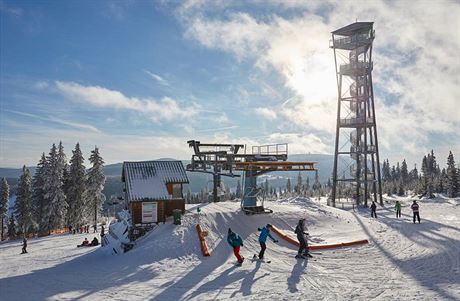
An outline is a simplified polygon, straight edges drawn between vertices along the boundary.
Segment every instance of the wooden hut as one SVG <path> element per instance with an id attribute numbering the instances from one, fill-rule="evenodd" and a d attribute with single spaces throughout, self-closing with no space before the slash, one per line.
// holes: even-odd
<path id="1" fill-rule="evenodd" d="M 122 172 L 122 182 L 124 182 L 125 201 L 132 218 L 134 224 L 149 224 L 153 223 L 164 222 L 167 216 L 171 216 L 174 209 L 180 209 L 184 214 L 185 208 L 185 200 L 183 196 L 183 184 L 188 183 L 187 174 L 181 161 L 173 160 L 169 161 L 155 160 L 153 161 L 124 162 Z"/>

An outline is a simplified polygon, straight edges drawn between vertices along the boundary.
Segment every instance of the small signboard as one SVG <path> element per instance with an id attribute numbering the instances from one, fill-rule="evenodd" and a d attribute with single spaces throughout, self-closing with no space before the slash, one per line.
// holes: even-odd
<path id="1" fill-rule="evenodd" d="M 143 202 L 142 205 L 142 223 L 156 223 L 158 214 L 157 211 L 157 202 Z"/>

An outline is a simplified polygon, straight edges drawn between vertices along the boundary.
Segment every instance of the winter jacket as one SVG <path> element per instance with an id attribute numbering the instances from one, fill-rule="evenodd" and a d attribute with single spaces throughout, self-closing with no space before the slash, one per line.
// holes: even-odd
<path id="1" fill-rule="evenodd" d="M 415 212 L 419 212 L 419 205 L 417 203 L 413 203 L 411 206 L 412 211 Z"/>
<path id="2" fill-rule="evenodd" d="M 374 203 L 372 203 L 371 208 L 372 211 L 376 211 L 376 204 Z"/>
<path id="3" fill-rule="evenodd" d="M 241 237 L 235 233 L 234 232 L 230 232 L 228 236 L 227 241 L 228 242 L 230 246 L 235 247 L 239 246 L 243 246 L 243 241 Z"/>
<path id="4" fill-rule="evenodd" d="M 309 234 L 304 231 L 304 229 L 303 224 L 299 223 L 298 223 L 296 227 L 294 232 L 297 234 L 297 237 L 299 241 L 304 241 L 305 239 L 304 235 L 308 235 Z"/>
<path id="5" fill-rule="evenodd" d="M 271 236 L 270 231 L 265 225 L 265 227 L 261 229 L 260 228 L 257 230 L 261 231 L 260 235 L 259 236 L 259 242 L 261 242 L 265 243 L 267 239 L 267 237 L 270 237 L 273 241 L 277 241 Z"/>
<path id="6" fill-rule="evenodd" d="M 398 201 L 395 205 L 395 209 L 397 210 L 401 210 L 401 205 Z"/>

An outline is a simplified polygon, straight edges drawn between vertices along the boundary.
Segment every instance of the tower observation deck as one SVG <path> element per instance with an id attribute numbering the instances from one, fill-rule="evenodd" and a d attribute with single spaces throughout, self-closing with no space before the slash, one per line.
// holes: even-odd
<path id="1" fill-rule="evenodd" d="M 334 51 L 338 96 L 337 116 L 333 175 L 333 183 L 331 201 L 334 207 L 337 199 L 341 197 L 337 192 L 340 183 L 352 185 L 353 191 L 353 196 L 358 204 L 368 205 L 368 198 L 383 203 L 382 194 L 378 143 L 372 80 L 373 63 L 372 58 L 372 51 L 375 34 L 373 27 L 373 22 L 357 22 L 333 31 L 330 46 Z"/>

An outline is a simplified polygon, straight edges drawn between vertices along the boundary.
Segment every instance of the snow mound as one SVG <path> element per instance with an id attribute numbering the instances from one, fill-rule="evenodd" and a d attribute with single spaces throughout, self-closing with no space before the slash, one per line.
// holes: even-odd
<path id="1" fill-rule="evenodd" d="M 182 225 L 173 225 L 171 220 L 159 225 L 136 242 L 135 248 L 121 256 L 106 256 L 101 248 L 75 248 L 85 234 L 48 237 L 29 240 L 29 254 L 20 255 L 20 242 L 0 243 L 0 290 L 4 300 L 108 300 L 226 300 L 230 299 L 255 300 L 297 300 L 307 298 L 313 300 L 414 300 L 460 300 L 460 260 L 458 253 L 460 246 L 460 208 L 447 202 L 420 202 L 422 224 L 412 224 L 410 212 L 410 200 L 403 201 L 402 218 L 396 220 L 392 207 L 377 209 L 378 219 L 370 219 L 368 210 L 348 211 L 327 207 L 313 200 L 297 198 L 264 203 L 275 213 L 247 216 L 242 213 L 237 202 L 202 204 L 200 215 L 190 212 L 183 215 Z M 370 244 L 322 251 L 309 260 L 294 259 L 297 249 L 282 240 L 276 244 L 269 240 L 265 257 L 272 263 L 251 262 L 250 258 L 260 250 L 257 228 L 269 223 L 295 238 L 293 229 L 299 218 L 306 218 L 311 244 L 322 243 L 326 244 L 369 238 Z M 226 235 L 229 227 L 243 238 L 244 242 L 241 253 L 246 259 L 241 268 L 235 266 L 236 259 L 226 241 Z M 210 258 L 202 256 L 195 226 L 198 221 L 209 234 L 206 239 L 211 253 Z"/>

